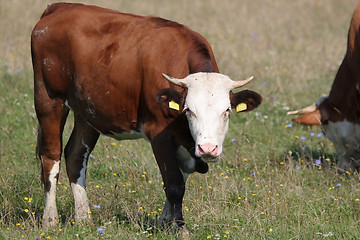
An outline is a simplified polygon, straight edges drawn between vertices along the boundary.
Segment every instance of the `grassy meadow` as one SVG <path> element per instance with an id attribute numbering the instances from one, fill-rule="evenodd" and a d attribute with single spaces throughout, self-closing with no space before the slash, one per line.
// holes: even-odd
<path id="1" fill-rule="evenodd" d="M 357 1 L 319 0 L 288 1 L 284 0 L 221 0 L 176 1 L 172 0 L 142 0 L 88 1 L 84 2 L 142 15 L 154 15 L 177 21 L 201 33 L 211 43 L 221 72 L 235 80 L 254 75 L 256 79 L 246 87 L 263 95 L 263 104 L 252 112 L 232 115 L 229 132 L 224 144 L 224 154 L 219 162 L 211 164 L 208 174 L 192 174 L 189 179 L 184 199 L 184 217 L 192 234 L 190 239 L 358 239 L 360 234 L 360 192 L 359 175 L 355 173 L 338 174 L 336 170 L 336 155 L 332 144 L 321 134 L 321 129 L 293 125 L 285 112 L 314 103 L 320 96 L 328 94 L 337 69 L 345 53 L 349 23 Z M 165 200 L 160 173 L 148 143 L 143 140 L 118 142 L 112 139 L 101 136 L 92 154 L 88 167 L 87 189 L 95 226 L 78 226 L 73 224 L 74 218 L 72 195 L 63 163 L 58 185 L 57 199 L 60 221 L 56 228 L 46 231 L 41 226 L 41 218 L 44 204 L 43 189 L 40 178 L 40 164 L 35 157 L 37 123 L 33 103 L 33 81 L 30 51 L 30 32 L 46 6 L 54 1 L 36 0 L 0 0 L 0 239 L 174 239 L 175 235 L 159 229 L 156 224 Z M 64 135 L 64 143 L 69 138 L 73 122 L 69 116 Z"/>

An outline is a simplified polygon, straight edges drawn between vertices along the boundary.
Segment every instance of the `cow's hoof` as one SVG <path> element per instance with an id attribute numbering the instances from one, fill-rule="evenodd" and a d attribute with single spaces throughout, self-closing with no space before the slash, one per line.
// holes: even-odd
<path id="1" fill-rule="evenodd" d="M 75 217 L 75 223 L 78 225 L 83 226 L 87 225 L 92 226 L 94 225 L 92 218 L 90 214 L 87 215 L 82 217 Z"/>
<path id="2" fill-rule="evenodd" d="M 178 239 L 183 239 L 185 240 L 190 239 L 191 235 L 191 233 L 187 227 L 186 224 L 184 225 L 183 226 L 178 228 L 177 233 L 177 235 L 176 233 Z"/>
<path id="3" fill-rule="evenodd" d="M 165 223 L 163 222 L 159 225 L 161 230 L 167 231 L 175 235 L 177 239 L 190 239 L 191 235 L 191 233 L 186 224 L 184 224 L 181 226 L 180 226 L 174 221 L 170 221 L 172 222 L 167 222 Z"/>
<path id="4" fill-rule="evenodd" d="M 44 229 L 50 229 L 57 226 L 59 222 L 59 220 L 56 216 L 56 218 L 48 217 L 43 217 L 42 225 Z"/>

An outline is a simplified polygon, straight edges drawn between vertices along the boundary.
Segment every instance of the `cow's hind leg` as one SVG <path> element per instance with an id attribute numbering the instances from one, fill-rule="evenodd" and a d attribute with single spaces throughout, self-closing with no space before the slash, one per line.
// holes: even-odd
<path id="1" fill-rule="evenodd" d="M 62 150 L 62 134 L 64 125 L 69 111 L 64 105 L 62 99 L 53 99 L 49 98 L 43 89 L 37 89 L 40 91 L 35 96 L 35 105 L 39 123 L 37 149 L 37 155 L 41 161 L 42 169 L 42 181 L 44 182 L 45 196 L 45 203 L 43 217 L 43 225 L 45 228 L 53 226 L 58 223 L 58 216 L 56 204 L 56 185 L 58 180 L 60 168 L 60 162 Z"/>
<path id="2" fill-rule="evenodd" d="M 66 168 L 67 172 L 70 182 L 73 194 L 75 205 L 75 219 L 76 223 L 83 223 L 87 222 L 88 224 L 92 223 L 90 212 L 89 204 L 86 192 L 86 180 L 87 162 L 91 152 L 93 149 L 99 137 L 99 133 L 80 117 L 75 114 L 75 121 L 74 128 L 69 141 L 66 146 L 65 150 Z"/>

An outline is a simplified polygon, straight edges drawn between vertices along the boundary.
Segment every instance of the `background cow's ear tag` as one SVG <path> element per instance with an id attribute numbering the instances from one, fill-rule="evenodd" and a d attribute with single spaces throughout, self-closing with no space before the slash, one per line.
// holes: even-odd
<path id="1" fill-rule="evenodd" d="M 179 111 L 179 104 L 172 100 L 172 101 L 169 102 L 169 108 Z"/>
<path id="2" fill-rule="evenodd" d="M 243 111 L 247 109 L 247 104 L 245 103 L 241 103 L 239 104 L 238 104 L 236 108 L 236 112 L 239 112 Z"/>

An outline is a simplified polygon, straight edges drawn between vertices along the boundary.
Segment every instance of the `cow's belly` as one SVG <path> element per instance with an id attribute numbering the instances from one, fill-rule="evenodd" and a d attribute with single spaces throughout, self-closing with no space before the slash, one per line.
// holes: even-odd
<path id="1" fill-rule="evenodd" d="M 129 119 L 127 116 L 123 116 L 115 113 L 120 111 L 104 111 L 105 113 L 98 111 L 99 108 L 93 107 L 94 103 L 92 102 L 80 101 L 77 99 L 77 104 L 73 103 L 76 101 L 70 102 L 66 100 L 64 104 L 70 109 L 87 121 L 87 123 L 100 133 L 109 137 L 119 140 L 128 140 L 144 138 L 144 139 L 148 140 L 146 136 L 142 130 L 142 124 L 136 123 L 136 115 Z"/>
<path id="2" fill-rule="evenodd" d="M 112 132 L 105 134 L 105 135 L 113 138 L 119 140 L 128 140 L 144 138 L 144 139 L 148 140 L 144 133 L 141 131 L 128 131 L 130 132 L 125 131 L 120 133 Z"/>
<path id="3" fill-rule="evenodd" d="M 340 166 L 346 170 L 352 167 L 356 167 L 360 166 L 360 124 L 355 123 L 351 122 L 345 120 L 340 122 L 330 122 L 326 125 L 323 125 L 326 135 L 333 143 L 336 150 L 339 158 Z"/>

